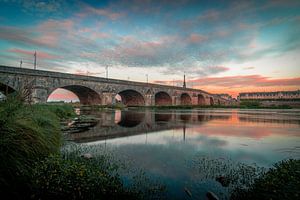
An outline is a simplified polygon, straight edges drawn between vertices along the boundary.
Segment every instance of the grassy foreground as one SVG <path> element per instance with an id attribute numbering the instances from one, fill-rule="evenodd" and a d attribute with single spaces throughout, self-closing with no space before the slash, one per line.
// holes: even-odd
<path id="1" fill-rule="evenodd" d="M 20 95 L 9 96 L 5 101 L 0 101 L 0 195 L 9 199 L 141 199 L 146 194 L 136 188 L 125 187 L 120 177 L 117 172 L 119 166 L 113 163 L 109 162 L 105 156 L 98 156 L 91 159 L 84 158 L 79 154 L 67 154 L 61 150 L 63 142 L 60 126 L 60 120 L 74 116 L 73 108 L 68 105 L 61 106 L 55 105 L 32 105 L 24 104 Z"/>

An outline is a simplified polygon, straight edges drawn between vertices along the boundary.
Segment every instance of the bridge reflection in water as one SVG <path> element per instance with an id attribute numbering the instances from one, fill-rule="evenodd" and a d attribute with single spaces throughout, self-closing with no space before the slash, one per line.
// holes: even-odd
<path id="1" fill-rule="evenodd" d="M 155 132 L 172 129 L 185 129 L 187 125 L 191 125 L 195 124 L 199 125 L 213 119 L 220 119 L 228 120 L 231 116 L 215 116 L 212 112 L 200 110 L 191 112 L 192 111 L 178 110 L 159 111 L 149 110 L 131 110 L 114 110 L 104 111 L 100 112 L 86 111 L 81 112 L 81 113 L 95 116 L 99 121 L 97 125 L 89 130 L 84 132 L 78 133 L 73 133 L 68 135 L 69 139 L 79 143 L 100 140 L 129 136 L 148 133 Z"/>
<path id="2" fill-rule="evenodd" d="M 257 126 L 277 126 L 277 125 L 289 127 L 299 126 L 300 122 L 298 117 L 295 118 L 295 114 L 287 115 L 284 112 L 280 113 L 273 111 L 260 111 L 258 114 L 256 111 L 246 110 L 207 110 L 203 109 L 197 110 L 168 110 L 131 109 L 127 110 L 88 111 L 81 110 L 81 113 L 95 116 L 99 121 L 96 126 L 87 131 L 78 133 L 73 133 L 68 135 L 69 139 L 79 143 L 110 139 L 149 133 L 173 129 L 179 130 L 182 129 L 182 138 L 185 139 L 185 129 L 193 127 L 197 129 L 199 128 L 207 122 L 215 123 L 215 126 L 227 124 L 241 126 L 241 124 L 249 126 L 248 125 L 254 124 Z"/>

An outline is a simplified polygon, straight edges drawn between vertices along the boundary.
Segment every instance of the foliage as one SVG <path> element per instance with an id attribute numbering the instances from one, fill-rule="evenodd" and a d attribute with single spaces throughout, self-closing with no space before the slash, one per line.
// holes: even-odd
<path id="1" fill-rule="evenodd" d="M 253 100 L 250 100 L 246 101 L 241 101 L 240 103 L 240 107 L 247 108 L 259 108 L 261 104 L 260 103 L 259 101 Z"/>
<path id="2" fill-rule="evenodd" d="M 33 161 L 37 159 L 46 157 L 50 154 L 59 152 L 59 149 L 61 145 L 61 139 L 59 119 L 54 113 L 46 109 L 37 109 L 33 106 L 23 103 L 22 100 L 18 94 L 8 95 L 7 99 L 0 102 L 0 157 L 1 161 L 0 166 L 0 180 L 1 192 L 5 191 L 6 193 L 10 192 L 16 194 L 19 189 L 27 186 L 23 184 L 24 178 L 27 174 Z"/>
<path id="3" fill-rule="evenodd" d="M 300 195 L 300 190 L 299 192 L 300 184 L 300 160 L 289 159 L 291 160 L 286 160 L 275 164 L 273 169 L 272 168 L 262 176 L 260 178 L 256 179 L 254 183 L 247 189 L 243 188 L 239 188 L 234 191 L 232 195 L 231 199 L 235 200 L 239 200 L 241 199 L 245 200 L 249 199 L 270 199 L 274 200 L 279 199 L 277 200 L 286 199 L 299 199 Z"/>
<path id="4" fill-rule="evenodd" d="M 107 156 L 99 156 L 88 159 L 81 157 L 82 150 L 77 150 L 70 153 L 61 150 L 61 131 L 60 120 L 68 118 L 74 115 L 72 107 L 63 105 L 32 105 L 24 103 L 24 98 L 15 94 L 8 96 L 5 100 L 0 102 L 0 158 L 2 161 L 0 164 L 0 195 L 7 196 L 12 199 L 108 199 L 140 199 L 142 196 L 142 192 L 132 187 L 125 187 L 117 171 L 119 166 L 109 160 Z"/>
<path id="5" fill-rule="evenodd" d="M 74 109 L 72 105 L 68 104 L 54 105 L 56 104 L 37 104 L 33 106 L 36 108 L 34 109 L 45 110 L 55 113 L 54 114 L 61 120 L 66 119 L 73 117 L 77 116 L 76 115 L 74 111 Z"/>

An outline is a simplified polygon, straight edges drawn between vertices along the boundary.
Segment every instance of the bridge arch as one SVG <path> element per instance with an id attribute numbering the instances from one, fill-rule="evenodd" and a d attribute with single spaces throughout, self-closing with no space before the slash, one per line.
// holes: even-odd
<path id="1" fill-rule="evenodd" d="M 124 90 L 118 93 L 118 95 L 120 95 L 122 103 L 125 105 L 130 106 L 141 106 L 145 105 L 145 100 L 142 94 L 136 91 L 137 90 L 128 89 L 126 90 Z"/>
<path id="2" fill-rule="evenodd" d="M 58 87 L 67 90 L 75 94 L 78 98 L 81 104 L 86 105 L 96 105 L 101 104 L 101 98 L 99 94 L 94 90 L 88 87 L 79 85 L 66 85 L 68 86 Z M 57 88 L 55 88 L 49 94 L 47 99 L 49 99 L 50 95 L 54 93 Z"/>
<path id="3" fill-rule="evenodd" d="M 0 91 L 3 95 L 7 96 L 7 95 L 12 93 L 16 91 L 15 89 L 7 84 L 5 84 L 1 82 L 0 83 Z"/>
<path id="4" fill-rule="evenodd" d="M 182 105 L 191 105 L 192 104 L 192 100 L 189 94 L 187 93 L 182 93 L 180 97 L 181 106 Z"/>
<path id="5" fill-rule="evenodd" d="M 157 92 L 155 95 L 155 105 L 172 105 L 172 99 L 170 95 L 166 92 L 160 91 L 161 92 Z"/>
<path id="6" fill-rule="evenodd" d="M 198 105 L 205 105 L 205 99 L 204 95 L 200 94 L 198 94 Z"/>

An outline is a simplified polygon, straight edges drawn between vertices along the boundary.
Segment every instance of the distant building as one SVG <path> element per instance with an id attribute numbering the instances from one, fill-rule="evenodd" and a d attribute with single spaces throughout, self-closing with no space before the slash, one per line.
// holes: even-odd
<path id="1" fill-rule="evenodd" d="M 228 94 L 224 94 L 226 93 L 222 94 L 217 94 L 218 96 L 224 99 L 229 100 L 233 100 L 232 96 Z"/>
<path id="2" fill-rule="evenodd" d="M 300 90 L 295 90 L 297 91 L 286 91 L 268 92 L 258 92 L 244 93 L 240 93 L 238 97 L 239 100 L 300 100 Z"/>

